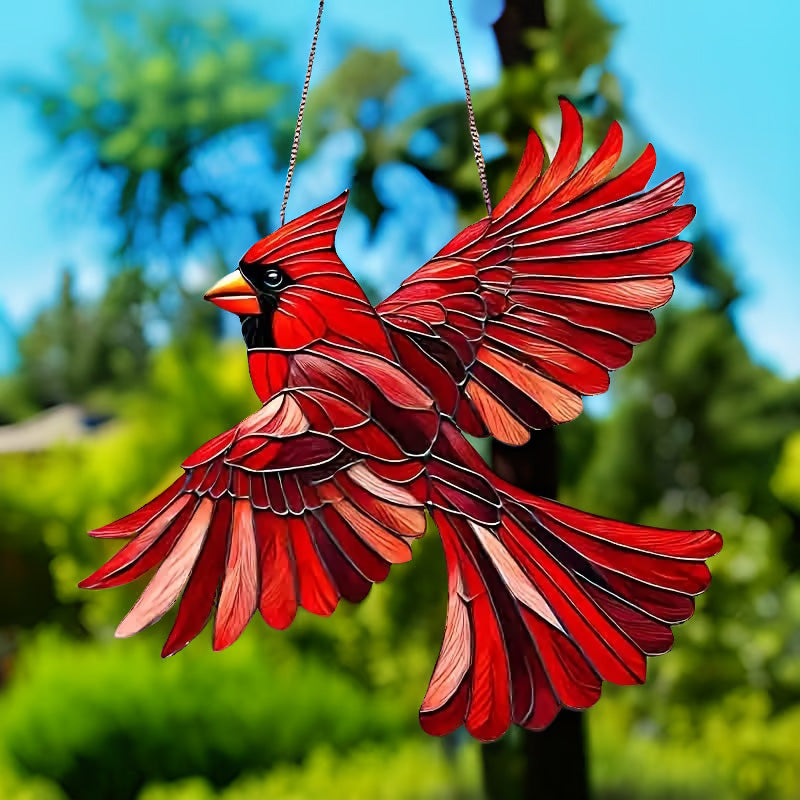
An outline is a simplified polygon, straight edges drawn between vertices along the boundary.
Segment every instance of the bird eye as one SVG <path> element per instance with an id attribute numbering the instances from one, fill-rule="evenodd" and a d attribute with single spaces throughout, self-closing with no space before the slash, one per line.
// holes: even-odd
<path id="1" fill-rule="evenodd" d="M 280 288 L 283 284 L 285 280 L 285 276 L 283 272 L 276 268 L 268 268 L 262 275 L 262 283 L 265 288 L 269 290 L 274 290 Z"/>

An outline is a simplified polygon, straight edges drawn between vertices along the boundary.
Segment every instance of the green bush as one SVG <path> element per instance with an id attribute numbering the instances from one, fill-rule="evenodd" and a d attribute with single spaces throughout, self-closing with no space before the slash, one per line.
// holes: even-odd
<path id="1" fill-rule="evenodd" d="M 407 742 L 390 750 L 371 746 L 361 748 L 342 759 L 327 748 L 316 750 L 302 766 L 282 766 L 261 777 L 244 778 L 218 794 L 203 780 L 193 779 L 176 784 L 150 786 L 140 796 L 139 800 L 316 800 L 322 798 L 346 798 L 350 800 L 477 800 L 481 799 L 479 752 L 477 744 L 462 748 L 451 758 L 447 758 L 441 745 L 435 741 Z"/>
<path id="2" fill-rule="evenodd" d="M 60 788 L 46 779 L 21 775 L 9 764 L 4 756 L 0 760 L 0 797 L 4 800 L 67 800 Z"/>
<path id="3" fill-rule="evenodd" d="M 784 444 L 780 461 L 771 481 L 771 487 L 776 496 L 783 502 L 795 510 L 800 510 L 800 430 L 787 438 Z"/>
<path id="4" fill-rule="evenodd" d="M 355 681 L 317 663 L 269 653 L 263 638 L 250 631 L 231 649 L 219 655 L 198 647 L 163 662 L 149 640 L 86 644 L 71 642 L 51 633 L 40 635 L 25 648 L 12 681 L 0 699 L 0 750 L 5 750 L 20 769 L 56 781 L 71 798 L 133 798 L 146 782 L 174 780 L 189 776 L 204 776 L 214 786 L 224 786 L 245 771 L 266 769 L 280 762 L 300 762 L 316 747 L 325 744 L 337 752 L 366 741 L 389 740 L 418 729 L 414 709 L 398 703 L 390 693 L 374 698 Z"/>
<path id="5" fill-rule="evenodd" d="M 776 714 L 765 691 L 744 689 L 728 695 L 716 708 L 706 710 L 701 719 L 694 719 L 690 709 L 676 706 L 667 725 L 661 726 L 638 717 L 622 694 L 612 693 L 590 712 L 590 746 L 593 783 L 604 800 L 794 800 L 800 796 L 800 763 L 797 758 L 797 737 L 800 730 L 800 707 Z"/>
<path id="6" fill-rule="evenodd" d="M 200 335 L 196 342 L 182 346 L 172 345 L 153 355 L 152 363 L 139 384 L 128 392 L 94 400 L 94 410 L 113 414 L 113 422 L 88 439 L 72 444 L 60 444 L 38 454 L 4 454 L 0 460 L 0 539 L 10 546 L 31 548 L 31 543 L 45 542 L 53 554 L 52 573 L 61 602 L 82 602 L 90 607 L 83 620 L 91 630 L 103 629 L 132 600 L 133 592 L 117 592 L 118 601 L 109 612 L 105 595 L 78 590 L 77 582 L 120 546 L 118 542 L 98 542 L 87 537 L 86 531 L 133 511 L 180 475 L 179 462 L 206 440 L 236 423 L 258 407 L 248 376 L 246 360 L 239 347 L 215 345 Z"/>

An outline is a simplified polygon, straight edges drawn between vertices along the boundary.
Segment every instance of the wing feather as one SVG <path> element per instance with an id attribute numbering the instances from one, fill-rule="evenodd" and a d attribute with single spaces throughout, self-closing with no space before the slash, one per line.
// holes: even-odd
<path id="1" fill-rule="evenodd" d="M 373 583 L 386 579 L 391 564 L 409 560 L 409 542 L 425 533 L 424 505 L 427 486 L 419 458 L 409 454 L 402 440 L 372 420 L 371 409 L 389 401 L 394 416 L 421 414 L 436 417 L 431 399 L 396 367 L 371 354 L 348 351 L 335 370 L 326 370 L 336 355 L 328 348 L 323 356 L 304 356 L 304 368 L 314 376 L 326 376 L 315 388 L 283 389 L 237 427 L 212 439 L 184 462 L 186 475 L 138 511 L 95 532 L 99 537 L 134 537 L 100 569 L 80 583 L 87 589 L 124 584 L 156 568 L 147 586 L 117 630 L 118 636 L 129 636 L 160 619 L 183 595 L 162 655 L 172 655 L 194 639 L 213 615 L 213 647 L 219 651 L 236 641 L 257 609 L 271 627 L 286 628 L 294 619 L 300 606 L 317 615 L 331 615 L 342 597 L 356 603 L 365 597 Z M 381 397 L 376 387 L 383 380 L 391 386 L 388 398 Z M 350 380 L 353 392 L 337 391 Z M 404 427 L 413 432 L 413 419 Z M 405 426 L 399 419 L 391 425 Z"/>
<path id="2" fill-rule="evenodd" d="M 612 124 L 603 142 L 581 167 L 577 167 L 583 143 L 582 121 L 575 107 L 561 99 L 562 127 L 560 144 L 549 166 L 543 170 L 544 150 L 537 134 L 530 134 L 517 175 L 508 192 L 490 216 L 468 227 L 378 306 L 400 360 L 436 399 L 440 410 L 473 435 L 491 435 L 510 444 L 523 444 L 532 430 L 571 420 L 582 411 L 581 397 L 606 391 L 609 372 L 628 362 L 634 345 L 651 337 L 655 329 L 651 311 L 669 301 L 673 291 L 672 273 L 689 259 L 692 245 L 675 239 L 693 218 L 694 207 L 676 205 L 684 189 L 684 175 L 675 175 L 649 191 L 643 191 L 655 168 L 655 153 L 650 145 L 630 167 L 611 178 L 622 149 L 622 130 L 617 123 Z"/>

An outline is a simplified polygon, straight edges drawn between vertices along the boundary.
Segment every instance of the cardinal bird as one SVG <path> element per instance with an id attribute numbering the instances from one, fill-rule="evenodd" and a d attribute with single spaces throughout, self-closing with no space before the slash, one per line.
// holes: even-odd
<path id="1" fill-rule="evenodd" d="M 184 474 L 160 495 L 128 516 L 92 532 L 97 537 L 132 539 L 80 586 L 88 588 L 119 586 L 157 569 L 116 633 L 125 638 L 156 622 L 181 597 L 162 655 L 172 655 L 197 636 L 213 613 L 213 649 L 234 643 L 257 610 L 274 629 L 290 626 L 299 608 L 329 616 L 341 598 L 358 603 L 397 564 L 411 559 L 411 543 L 426 531 L 426 510 L 436 524 L 446 557 L 449 597 L 443 645 L 419 713 L 422 727 L 431 734 L 447 734 L 462 725 L 478 740 L 495 740 L 513 723 L 536 731 L 547 726 L 561 708 L 586 709 L 599 699 L 602 682 L 642 684 L 648 656 L 663 654 L 673 645 L 672 626 L 688 619 L 711 578 L 705 561 L 722 547 L 719 533 L 646 527 L 602 518 L 522 491 L 497 477 L 464 437 L 464 433 L 521 446 L 534 431 L 574 419 L 582 410 L 582 396 L 605 392 L 611 371 L 629 362 L 634 345 L 654 335 L 653 309 L 666 303 L 674 289 L 670 274 L 688 260 L 693 246 L 676 238 L 696 213 L 691 205 L 676 205 L 685 187 L 680 174 L 645 192 L 656 163 L 651 145 L 628 169 L 610 177 L 622 149 L 622 128 L 613 123 L 600 146 L 580 168 L 583 122 L 573 105 L 562 99 L 562 131 L 558 150 L 545 170 L 543 145 L 532 131 L 511 189 L 490 215 L 468 227 L 375 308 L 337 255 L 333 241 L 348 198 L 346 193 L 278 229 L 248 249 L 237 269 L 207 291 L 205 298 L 240 317 L 253 386 L 263 405 L 258 411 L 202 446 L 182 463 Z"/>

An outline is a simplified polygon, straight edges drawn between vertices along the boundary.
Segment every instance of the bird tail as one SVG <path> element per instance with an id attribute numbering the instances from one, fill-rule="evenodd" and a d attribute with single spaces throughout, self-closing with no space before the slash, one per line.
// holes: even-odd
<path id="1" fill-rule="evenodd" d="M 535 731 L 547 726 L 561 708 L 586 709 L 599 699 L 602 680 L 618 684 L 640 684 L 645 681 L 646 657 L 666 653 L 674 641 L 671 626 L 688 620 L 694 611 L 694 596 L 707 589 L 711 577 L 704 560 L 720 551 L 721 537 L 714 530 L 683 531 L 633 525 L 589 514 L 521 491 L 495 477 L 478 458 L 471 471 L 454 465 L 465 462 L 434 458 L 432 469 L 431 503 L 447 560 L 449 600 L 443 645 L 419 715 L 425 732 L 441 736 L 464 724 L 471 734 L 484 742 L 500 737 L 512 722 Z"/>

